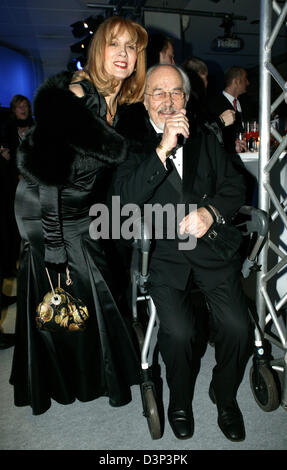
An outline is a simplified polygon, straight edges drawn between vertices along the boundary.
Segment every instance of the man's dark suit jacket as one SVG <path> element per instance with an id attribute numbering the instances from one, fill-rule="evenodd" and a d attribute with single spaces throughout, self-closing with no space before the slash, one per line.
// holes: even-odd
<path id="1" fill-rule="evenodd" d="M 235 146 L 235 141 L 238 133 L 243 131 L 242 123 L 243 121 L 243 113 L 239 113 L 237 110 L 235 117 L 235 121 L 232 125 L 222 128 L 222 134 L 223 138 L 224 146 L 227 152 L 232 153 L 236 153 Z M 208 105 L 208 110 L 210 115 L 215 118 L 222 114 L 222 113 L 228 109 L 234 110 L 233 106 L 226 97 L 222 94 L 210 99 Z"/>
<path id="2" fill-rule="evenodd" d="M 168 170 L 161 162 L 155 150 L 158 140 L 156 133 L 149 120 L 147 113 L 139 107 L 135 114 L 131 113 L 131 119 L 120 120 L 117 130 L 132 140 L 128 159 L 119 166 L 115 175 L 114 188 L 114 194 L 120 195 L 122 205 L 133 202 L 142 208 L 145 203 L 154 204 L 158 203 L 163 206 L 169 203 L 175 205 L 179 203 L 186 204 L 198 204 L 209 203 L 216 207 L 228 222 L 245 202 L 245 186 L 243 177 L 235 168 L 232 163 L 233 159 L 228 156 L 214 135 L 206 135 L 200 131 L 188 139 L 183 148 L 183 177 L 182 181 L 173 165 L 168 163 Z M 151 258 L 150 269 L 150 277 L 153 284 L 164 284 L 179 289 L 185 289 L 192 269 L 196 282 L 203 283 L 206 288 L 213 288 L 225 279 L 233 269 L 240 269 L 240 258 L 236 255 L 232 261 L 227 262 L 219 259 L 203 240 L 198 239 L 195 250 L 183 251 L 178 249 L 178 237 L 174 239 L 156 240 Z M 191 178 L 192 168 L 195 164 L 197 169 L 194 175 L 194 181 L 192 185 Z M 140 146 L 134 142 L 140 142 Z"/>

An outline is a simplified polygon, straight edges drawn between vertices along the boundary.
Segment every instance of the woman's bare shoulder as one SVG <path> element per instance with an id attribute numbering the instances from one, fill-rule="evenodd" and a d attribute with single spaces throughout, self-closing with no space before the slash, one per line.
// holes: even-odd
<path id="1" fill-rule="evenodd" d="M 79 97 L 83 97 L 85 94 L 83 89 L 81 85 L 77 83 L 71 83 L 69 86 L 69 88 L 75 95 Z"/>

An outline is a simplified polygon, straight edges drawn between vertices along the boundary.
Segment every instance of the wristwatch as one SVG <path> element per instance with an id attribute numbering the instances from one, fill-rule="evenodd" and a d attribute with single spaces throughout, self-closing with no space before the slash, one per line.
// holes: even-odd
<path id="1" fill-rule="evenodd" d="M 220 116 L 219 115 L 219 119 L 223 127 L 227 126 L 226 125 L 224 119 Z"/>
<path id="2" fill-rule="evenodd" d="M 212 215 L 213 219 L 213 221 L 219 224 L 225 224 L 225 220 L 222 215 L 218 213 L 216 209 L 214 209 L 209 205 L 204 205 L 206 206 L 202 206 Z"/>
<path id="3" fill-rule="evenodd" d="M 168 157 L 171 153 L 173 151 L 165 149 L 161 144 L 158 144 L 157 147 L 158 148 L 165 151 L 165 156 Z"/>

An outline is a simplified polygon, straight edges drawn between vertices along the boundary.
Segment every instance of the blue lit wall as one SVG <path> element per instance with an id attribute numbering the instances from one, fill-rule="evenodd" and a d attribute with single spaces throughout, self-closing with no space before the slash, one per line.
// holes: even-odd
<path id="1" fill-rule="evenodd" d="M 18 52 L 3 46 L 0 46 L 0 105 L 3 107 L 9 107 L 12 97 L 16 94 L 21 94 L 29 98 L 32 103 L 34 95 L 36 90 L 41 83 L 43 78 L 43 71 L 40 62 L 35 61 Z"/>

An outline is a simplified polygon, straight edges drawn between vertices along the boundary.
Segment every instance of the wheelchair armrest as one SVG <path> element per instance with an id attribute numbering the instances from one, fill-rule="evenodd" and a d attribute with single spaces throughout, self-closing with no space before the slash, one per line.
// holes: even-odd
<path id="1" fill-rule="evenodd" d="M 150 250 L 151 241 L 151 237 L 150 230 L 144 219 L 140 218 L 134 222 L 134 224 L 136 235 L 134 239 L 133 245 L 143 253 L 148 253 Z"/>
<path id="2" fill-rule="evenodd" d="M 266 212 L 260 209 L 249 206 L 242 206 L 239 211 L 240 214 L 247 215 L 252 218 L 246 222 L 247 232 L 249 234 L 257 232 L 259 236 L 265 237 L 268 231 L 269 227 L 268 217 Z"/>
<path id="3" fill-rule="evenodd" d="M 149 227 L 143 219 L 141 219 L 141 251 L 144 253 L 148 253 L 150 249 L 151 241 L 151 236 Z"/>
<path id="4" fill-rule="evenodd" d="M 151 237 L 150 230 L 147 224 L 143 218 L 138 218 L 134 223 L 136 235 L 134 239 L 133 246 L 137 250 L 141 253 L 141 266 L 140 270 L 141 276 L 146 277 L 148 274 L 148 269 L 149 255 L 151 243 Z"/>

